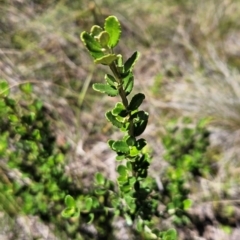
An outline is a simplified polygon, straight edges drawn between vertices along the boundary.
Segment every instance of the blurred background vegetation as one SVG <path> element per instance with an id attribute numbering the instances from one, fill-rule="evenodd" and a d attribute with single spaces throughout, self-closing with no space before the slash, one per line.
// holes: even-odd
<path id="1" fill-rule="evenodd" d="M 240 0 L 126 0 L 122 1 L 110 0 L 85 1 L 81 0 L 0 0 L 0 11 L 0 169 L 0 239 L 13 239 L 144 239 L 126 226 L 122 218 L 108 218 L 100 213 L 94 224 L 86 225 L 83 216 L 79 221 L 63 219 L 60 214 L 64 206 L 63 200 L 65 195 L 80 196 L 89 192 L 94 184 L 93 177 L 96 171 L 101 171 L 112 180 L 116 179 L 114 155 L 109 149 L 106 143 L 107 139 L 119 137 L 104 119 L 104 113 L 112 104 L 112 99 L 92 92 L 91 86 L 93 82 L 102 81 L 105 71 L 103 67 L 94 65 L 79 38 L 80 33 L 95 24 L 101 25 L 107 16 L 116 14 L 122 25 L 122 37 L 118 49 L 127 58 L 136 50 L 141 51 L 141 57 L 135 69 L 136 89 L 145 93 L 147 99 L 144 107 L 150 114 L 150 121 L 144 137 L 148 140 L 152 158 L 152 162 L 149 173 L 154 179 L 159 195 L 159 208 L 163 213 L 163 219 L 154 221 L 158 229 L 166 229 L 173 225 L 178 231 L 180 239 L 198 239 L 235 240 L 240 239 L 240 160 L 239 156 L 240 130 Z M 183 201 L 188 198 L 193 199 L 193 206 L 185 212 Z"/>

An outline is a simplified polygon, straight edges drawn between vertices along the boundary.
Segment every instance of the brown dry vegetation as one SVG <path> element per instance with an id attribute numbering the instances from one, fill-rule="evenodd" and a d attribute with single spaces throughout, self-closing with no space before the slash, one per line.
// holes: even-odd
<path id="1" fill-rule="evenodd" d="M 107 15 L 117 15 L 123 27 L 119 49 L 127 59 L 134 50 L 141 51 L 141 59 L 135 68 L 136 80 L 136 89 L 146 93 L 147 100 L 144 107 L 150 114 L 150 122 L 145 134 L 154 159 L 149 173 L 155 177 L 160 177 L 165 165 L 162 156 L 161 136 L 164 132 L 164 124 L 173 117 L 191 116 L 195 120 L 205 117 L 210 119 L 211 143 L 213 151 L 217 150 L 215 155 L 219 170 L 217 175 L 209 179 L 201 179 L 198 185 L 193 187 L 191 197 L 194 201 L 194 206 L 190 211 L 195 222 L 203 227 L 199 233 L 194 225 L 191 229 L 181 229 L 180 239 L 235 240 L 240 239 L 240 164 L 239 153 L 240 131 L 240 24 L 239 20 L 240 5 L 238 0 L 164 0 L 160 1 L 152 0 L 114 1 L 116 0 L 77 1 L 59 0 L 53 1 L 7 0 L 0 3 L 0 77 L 9 81 L 15 96 L 19 94 L 14 87 L 24 82 L 33 83 L 35 96 L 43 101 L 60 145 L 66 142 L 70 143 L 72 151 L 66 158 L 66 171 L 73 176 L 78 184 L 85 188 L 91 186 L 93 174 L 97 171 L 103 171 L 112 179 L 116 179 L 114 154 L 109 151 L 106 141 L 117 136 L 105 120 L 104 113 L 114 101 L 110 98 L 94 93 L 91 87 L 92 82 L 102 81 L 105 69 L 100 66 L 94 66 L 79 38 L 81 31 L 89 29 L 92 24 L 101 24 Z M 233 208 L 231 217 L 226 209 Z"/>

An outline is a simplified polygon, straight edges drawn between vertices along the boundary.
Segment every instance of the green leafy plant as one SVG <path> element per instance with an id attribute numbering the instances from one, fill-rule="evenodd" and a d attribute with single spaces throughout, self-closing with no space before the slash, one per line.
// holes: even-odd
<path id="1" fill-rule="evenodd" d="M 163 136 L 162 141 L 166 151 L 164 157 L 169 164 L 162 178 L 164 187 L 164 191 L 161 196 L 161 200 L 166 207 L 167 213 L 171 215 L 175 224 L 179 226 L 190 223 L 186 210 L 191 206 L 192 202 L 188 197 L 190 189 L 191 182 L 196 181 L 198 177 L 205 177 L 215 173 L 211 167 L 211 159 L 206 155 L 209 144 L 209 132 L 205 127 L 207 120 L 205 119 L 198 122 L 196 127 L 190 118 L 184 118 L 180 125 L 174 120 L 170 122 L 166 127 L 167 133 Z"/>
<path id="2" fill-rule="evenodd" d="M 10 96 L 10 88 L 7 81 L 0 79 L 0 156 L 1 160 L 0 171 L 1 172 L 0 185 L 1 192 L 0 196 L 1 200 L 0 209 L 4 211 L 11 216 L 15 216 L 21 213 L 39 216 L 43 221 L 53 223 L 57 231 L 64 229 L 67 234 L 77 240 L 76 234 L 72 233 L 67 223 L 61 218 L 61 214 L 64 204 L 62 200 L 67 194 L 82 194 L 80 190 L 75 188 L 70 177 L 65 174 L 65 156 L 68 150 L 68 145 L 57 146 L 55 136 L 53 135 L 50 123 L 46 116 L 46 110 L 43 104 L 40 100 L 35 100 L 32 96 L 32 85 L 28 83 L 20 85 L 21 99 L 15 99 Z M 9 178 L 8 174 L 3 173 L 13 172 L 13 176 Z M 80 223 L 71 224 L 79 227 Z M 71 200 L 66 200 L 66 203 L 70 204 Z"/>
<path id="3" fill-rule="evenodd" d="M 139 53 L 135 52 L 124 62 L 123 56 L 114 52 L 114 47 L 116 47 L 119 41 L 121 33 L 121 27 L 118 19 L 114 16 L 110 16 L 105 19 L 104 28 L 94 25 L 91 29 L 89 33 L 85 31 L 81 34 L 81 39 L 92 57 L 93 57 L 94 63 L 108 66 L 113 74 L 105 74 L 105 83 L 97 83 L 93 84 L 93 89 L 101 93 L 106 94 L 111 97 L 119 96 L 122 101 L 116 103 L 113 109 L 106 112 L 105 117 L 114 127 L 119 129 L 124 134 L 121 140 L 109 140 L 108 145 L 116 154 L 116 159 L 118 162 L 118 166 L 116 170 L 118 174 L 117 183 L 117 189 L 109 190 L 110 183 L 101 173 L 97 173 L 95 177 L 96 188 L 95 193 L 98 196 L 104 195 L 108 191 L 108 202 L 100 202 L 98 197 L 86 196 L 75 201 L 70 196 L 66 196 L 65 200 L 67 207 L 62 213 L 62 217 L 70 217 L 84 213 L 88 213 L 90 222 L 94 221 L 95 213 L 101 209 L 108 213 L 123 216 L 129 226 L 136 226 L 137 231 L 147 239 L 176 239 L 176 232 L 173 230 L 162 233 L 158 229 L 153 230 L 151 222 L 153 216 L 158 216 L 157 205 L 158 207 L 157 194 L 149 183 L 151 180 L 148 176 L 148 169 L 150 162 L 150 157 L 145 148 L 147 144 L 146 140 L 139 137 L 144 131 L 148 122 L 148 113 L 139 109 L 146 96 L 142 93 L 138 93 L 129 98 L 129 96 L 133 89 L 134 81 L 133 69 L 135 64 L 139 57 Z"/>

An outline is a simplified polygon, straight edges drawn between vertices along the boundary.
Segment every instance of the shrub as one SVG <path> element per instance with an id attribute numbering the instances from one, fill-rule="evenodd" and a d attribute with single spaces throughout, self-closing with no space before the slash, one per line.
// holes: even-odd
<path id="1" fill-rule="evenodd" d="M 118 43 L 121 33 L 121 27 L 118 20 L 115 16 L 111 16 L 105 19 L 104 28 L 96 25 L 91 28 L 90 33 L 84 31 L 81 35 L 81 39 L 84 44 L 93 58 L 95 63 L 109 66 L 112 74 L 105 74 L 105 83 L 95 83 L 92 88 L 99 92 L 106 94 L 111 97 L 119 96 L 122 102 L 117 102 L 114 108 L 106 112 L 105 117 L 114 127 L 119 129 L 124 135 L 121 140 L 109 140 L 108 145 L 117 155 L 116 159 L 119 164 L 116 170 L 118 173 L 117 184 L 117 188 L 109 190 L 109 182 L 101 173 L 97 173 L 95 179 L 97 188 L 94 192 L 100 196 L 108 192 L 109 200 L 107 206 L 105 202 L 101 202 L 97 198 L 90 195 L 84 198 L 76 200 L 69 195 L 64 199 L 67 207 L 61 214 L 65 217 L 79 217 L 84 213 L 88 213 L 90 222 L 94 221 L 95 213 L 99 212 L 99 208 L 115 215 L 124 217 L 128 226 L 133 226 L 143 236 L 147 239 L 176 239 L 176 233 L 173 229 L 166 232 L 162 232 L 158 229 L 153 229 L 153 225 L 152 220 L 153 216 L 158 216 L 157 205 L 158 207 L 158 195 L 152 187 L 152 180 L 148 176 L 148 167 L 150 163 L 150 157 L 145 148 L 147 143 L 145 139 L 139 137 L 144 131 L 147 125 L 148 119 L 148 113 L 139 109 L 145 98 L 144 93 L 136 93 L 129 101 L 129 96 L 133 90 L 134 82 L 133 68 L 139 56 L 139 52 L 134 52 L 131 57 L 124 62 L 121 54 L 115 54 L 114 49 Z"/>
<path id="2" fill-rule="evenodd" d="M 191 205 L 191 200 L 189 199 L 190 187 L 194 181 L 197 182 L 199 177 L 207 177 L 215 171 L 211 166 L 211 159 L 206 155 L 209 144 L 209 137 L 210 133 L 206 128 L 206 119 L 199 121 L 196 126 L 192 122 L 192 120 L 188 118 L 184 118 L 181 124 L 178 123 L 174 120 L 170 122 L 166 127 L 166 134 L 162 139 L 165 150 L 164 158 L 169 164 L 162 177 L 164 189 L 163 193 L 161 196 L 161 200 L 166 207 L 166 212 L 172 216 L 173 216 L 173 222 L 179 226 L 190 223 L 190 220 L 186 211 Z"/>
<path id="3" fill-rule="evenodd" d="M 20 86 L 21 94 L 21 100 L 12 99 L 9 94 L 10 90 L 7 82 L 1 79 L 0 84 L 1 88 L 0 99 L 0 156 L 2 160 L 1 169 L 4 168 L 8 173 L 5 178 L 0 180 L 4 184 L 0 184 L 1 190 L 1 208 L 11 215 L 15 215 L 22 213 L 39 216 L 43 221 L 54 223 L 59 232 L 62 228 L 71 235 L 67 223 L 60 218 L 63 205 L 63 199 L 66 194 L 81 194 L 81 191 L 75 189 L 71 179 L 65 173 L 65 154 L 68 150 L 68 145 L 57 147 L 55 138 L 45 112 L 43 104 L 40 100 L 35 100 L 32 96 L 32 86 L 28 83 Z"/>

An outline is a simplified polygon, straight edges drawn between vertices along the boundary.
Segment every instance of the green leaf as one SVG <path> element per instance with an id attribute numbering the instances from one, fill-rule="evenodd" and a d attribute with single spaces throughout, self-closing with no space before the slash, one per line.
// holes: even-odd
<path id="1" fill-rule="evenodd" d="M 134 122 L 134 136 L 138 136 L 142 134 L 144 131 L 147 125 L 148 121 L 148 113 L 143 111 L 139 111 L 135 113 L 131 116 Z"/>
<path id="2" fill-rule="evenodd" d="M 94 191 L 96 195 L 102 196 L 103 195 L 107 192 L 106 191 L 105 189 L 95 189 Z"/>
<path id="3" fill-rule="evenodd" d="M 131 71 L 128 75 L 123 78 L 123 87 L 126 94 L 126 96 L 130 94 L 133 88 L 134 82 L 134 77 Z"/>
<path id="4" fill-rule="evenodd" d="M 126 214 L 124 216 L 127 224 L 128 226 L 132 226 L 133 222 L 130 216 Z"/>
<path id="5" fill-rule="evenodd" d="M 106 74 L 105 77 L 106 82 L 110 85 L 110 86 L 115 87 L 118 85 L 116 79 L 112 76 L 108 74 Z"/>
<path id="6" fill-rule="evenodd" d="M 136 227 L 137 231 L 142 232 L 143 230 L 144 223 L 142 219 L 140 218 L 138 218 L 137 221 Z"/>
<path id="7" fill-rule="evenodd" d="M 131 185 L 129 184 L 125 184 L 120 187 L 120 188 L 122 192 L 127 193 L 131 191 L 132 189 Z"/>
<path id="8" fill-rule="evenodd" d="M 133 98 L 132 98 L 130 103 L 128 109 L 132 111 L 137 110 L 138 108 L 142 103 L 145 98 L 145 95 L 141 93 L 137 93 L 139 94 L 134 95 Z"/>
<path id="9" fill-rule="evenodd" d="M 111 200 L 112 205 L 116 210 L 120 204 L 121 200 L 121 199 L 116 196 L 113 196 Z"/>
<path id="10" fill-rule="evenodd" d="M 13 109 L 17 106 L 17 105 L 15 100 L 8 97 L 9 98 L 6 98 L 4 99 L 7 106 L 8 106 Z M 0 108 L 2 108 L 2 104 L 0 104 L 1 105 Z"/>
<path id="11" fill-rule="evenodd" d="M 167 204 L 168 213 L 171 215 L 175 214 L 176 211 L 175 206 L 173 202 L 171 202 Z"/>
<path id="12" fill-rule="evenodd" d="M 15 129 L 16 133 L 20 134 L 21 136 L 25 135 L 28 131 L 26 127 L 27 126 L 19 125 L 21 126 L 17 125 L 14 129 Z"/>
<path id="13" fill-rule="evenodd" d="M 94 60 L 94 63 L 98 64 L 109 65 L 114 61 L 117 59 L 117 55 L 115 54 L 108 54 L 106 55 L 101 57 Z"/>
<path id="14" fill-rule="evenodd" d="M 120 24 L 118 20 L 115 16 L 109 16 L 109 17 L 105 19 L 104 29 L 107 31 L 110 37 L 110 39 L 108 45 L 111 49 L 112 48 L 116 46 L 120 38 L 121 32 L 121 28 Z"/>
<path id="15" fill-rule="evenodd" d="M 126 140 L 126 142 L 128 145 L 129 146 L 134 146 L 136 142 L 136 139 L 134 137 L 130 136 L 128 136 Z"/>
<path id="16" fill-rule="evenodd" d="M 143 150 L 141 149 L 145 147 L 147 143 L 145 139 L 142 138 L 138 140 L 137 139 L 136 146 L 138 150 Z"/>
<path id="17" fill-rule="evenodd" d="M 211 119 L 209 118 L 204 118 L 200 120 L 197 124 L 197 129 L 199 129 L 199 130 L 204 128 L 210 123 Z"/>
<path id="18" fill-rule="evenodd" d="M 132 157 L 134 157 L 138 155 L 139 153 L 139 149 L 138 151 L 137 147 L 133 146 L 134 147 L 130 147 L 130 154 L 128 154 Z"/>
<path id="19" fill-rule="evenodd" d="M 138 171 L 138 176 L 142 178 L 146 178 L 148 173 L 147 174 L 147 169 L 143 168 L 145 169 L 140 169 L 140 171 Z"/>
<path id="20" fill-rule="evenodd" d="M 27 83 L 20 85 L 20 89 L 23 90 L 21 91 L 27 94 L 30 94 L 32 91 L 32 84 L 30 83 Z"/>
<path id="21" fill-rule="evenodd" d="M 89 224 L 93 222 L 94 218 L 94 214 L 92 213 L 89 214 L 89 219 L 87 223 Z"/>
<path id="22" fill-rule="evenodd" d="M 124 71 L 123 59 L 121 54 L 118 54 L 117 57 L 118 57 L 116 63 L 117 61 L 117 67 L 118 71 L 121 75 L 123 77 L 122 75 Z"/>
<path id="23" fill-rule="evenodd" d="M 124 198 L 126 202 L 126 203 L 128 206 L 128 208 L 132 211 L 130 212 L 134 212 L 134 211 L 136 208 L 136 202 L 135 204 L 136 199 L 128 195 L 125 195 Z M 131 188 L 130 189 L 131 191 Z"/>
<path id="24" fill-rule="evenodd" d="M 113 140 L 108 140 L 108 144 L 111 149 L 113 150 L 113 145 L 115 141 Z"/>
<path id="25" fill-rule="evenodd" d="M 36 110 L 36 111 L 40 111 L 41 110 L 43 106 L 43 102 L 40 100 L 35 100 L 34 102 L 34 106 Z"/>
<path id="26" fill-rule="evenodd" d="M 116 116 L 113 115 L 111 111 L 108 111 L 108 113 L 107 111 L 105 115 L 108 121 L 109 121 L 115 126 L 119 128 L 121 128 L 123 125 L 123 123 L 119 122 L 116 117 Z"/>
<path id="27" fill-rule="evenodd" d="M 13 123 L 16 123 L 20 121 L 20 119 L 18 118 L 19 117 L 13 114 L 9 114 L 11 115 L 8 115 L 8 119 Z"/>
<path id="28" fill-rule="evenodd" d="M 140 55 L 140 53 L 136 51 L 137 52 L 134 52 L 132 56 L 125 62 L 124 66 L 124 70 L 125 72 L 132 71 L 134 66 Z"/>
<path id="29" fill-rule="evenodd" d="M 115 151 L 125 153 L 129 153 L 129 147 L 126 142 L 122 141 L 115 141 L 112 146 Z"/>
<path id="30" fill-rule="evenodd" d="M 4 80 L 0 79 L 0 97 L 4 97 L 8 96 L 10 92 L 8 82 Z"/>
<path id="31" fill-rule="evenodd" d="M 70 208 L 73 207 L 71 208 L 75 207 L 75 202 L 74 198 L 70 195 L 68 195 L 64 198 L 66 199 L 64 200 L 66 205 L 67 205 L 68 208 Z"/>
<path id="32" fill-rule="evenodd" d="M 103 31 L 99 34 L 98 38 L 101 45 L 101 46 L 105 48 L 108 47 L 108 43 L 110 39 L 110 38 L 109 34 L 105 31 Z"/>
<path id="33" fill-rule="evenodd" d="M 190 199 L 185 199 L 183 202 L 183 206 L 184 210 L 188 210 L 192 205 L 192 200 Z"/>
<path id="34" fill-rule="evenodd" d="M 90 31 L 90 35 L 93 37 L 98 37 L 99 35 L 103 30 L 100 26 L 96 25 L 93 25 Z"/>
<path id="35" fill-rule="evenodd" d="M 92 207 L 95 208 L 99 207 L 100 204 L 99 203 L 98 199 L 95 197 L 91 197 L 93 201 L 92 203 Z"/>
<path id="36" fill-rule="evenodd" d="M 82 31 L 81 37 L 80 35 L 82 41 L 86 47 L 93 58 L 96 59 L 102 58 L 104 55 L 104 53 L 101 44 L 93 37 L 88 33 L 84 31 L 83 33 Z"/>
<path id="37" fill-rule="evenodd" d="M 36 129 L 32 132 L 32 136 L 34 140 L 39 141 L 41 140 L 41 134 L 39 130 L 40 129 Z"/>
<path id="38" fill-rule="evenodd" d="M 121 161 L 125 159 L 125 155 L 124 154 L 120 155 L 118 153 L 118 156 L 116 158 L 117 161 Z"/>
<path id="39" fill-rule="evenodd" d="M 124 109 L 125 111 L 125 109 L 124 105 L 120 102 L 116 103 L 116 104 L 113 110 L 112 109 L 112 113 L 114 116 L 118 116 Z"/>
<path id="40" fill-rule="evenodd" d="M 123 58 L 121 54 L 118 54 L 117 57 L 118 57 L 117 62 L 117 66 L 119 67 L 123 67 Z"/>
<path id="41" fill-rule="evenodd" d="M 112 97 L 117 96 L 118 94 L 118 90 L 113 87 L 112 87 L 109 85 L 101 83 L 95 83 L 94 85 L 93 83 L 93 88 L 94 90 L 99 92 L 104 93 Z"/>
<path id="42" fill-rule="evenodd" d="M 99 172 L 98 171 L 95 175 L 95 179 L 96 183 L 100 185 L 104 185 L 105 183 L 105 179 L 103 175 Z"/>
<path id="43" fill-rule="evenodd" d="M 126 109 L 123 110 L 117 115 L 123 118 L 127 117 L 129 113 Z"/>
<path id="44" fill-rule="evenodd" d="M 177 233 L 175 229 L 170 229 L 165 232 L 164 233 L 162 239 L 165 240 L 177 240 Z"/>
<path id="45" fill-rule="evenodd" d="M 120 175 L 124 177 L 127 176 L 127 168 L 125 166 L 121 165 L 119 165 L 117 169 L 117 171 L 119 174 Z"/>
<path id="46" fill-rule="evenodd" d="M 72 207 L 67 207 L 69 208 L 65 208 L 62 212 L 61 214 L 63 216 L 61 217 L 68 218 L 72 217 L 75 213 L 75 211 L 76 209 Z"/>
<path id="47" fill-rule="evenodd" d="M 128 161 L 126 164 L 127 169 L 130 171 L 132 171 L 132 163 Z"/>
<path id="48" fill-rule="evenodd" d="M 89 212 L 90 211 L 92 207 L 93 201 L 91 197 L 88 197 L 85 202 L 85 210 Z"/>
<path id="49" fill-rule="evenodd" d="M 120 175 L 117 179 L 117 181 L 119 185 L 120 186 L 124 185 L 126 182 L 128 178 L 127 175 Z"/>
<path id="50" fill-rule="evenodd" d="M 136 177 L 129 177 L 129 185 L 133 187 L 136 181 Z"/>

